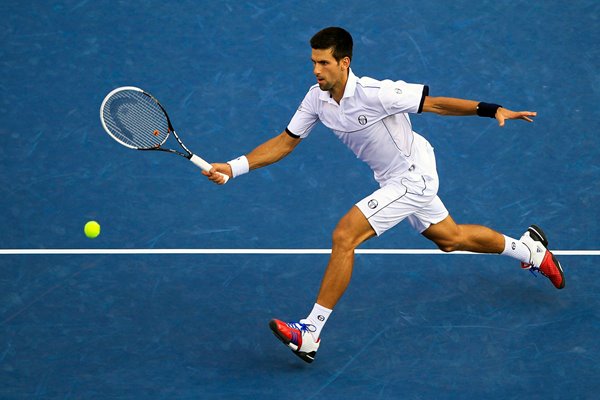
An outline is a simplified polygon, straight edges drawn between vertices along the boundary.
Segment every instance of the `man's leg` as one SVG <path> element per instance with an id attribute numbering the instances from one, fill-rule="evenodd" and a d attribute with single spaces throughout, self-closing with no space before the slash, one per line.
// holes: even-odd
<path id="1" fill-rule="evenodd" d="M 333 309 L 345 291 L 350 281 L 353 269 L 354 257 L 354 250 L 362 243 L 372 237 L 376 234 L 366 218 L 355 205 L 339 222 L 333 233 L 332 251 L 326 271 L 323 278 L 317 300 L 318 304 L 329 309 Z"/>
<path id="2" fill-rule="evenodd" d="M 295 322 L 286 322 L 274 319 L 269 324 L 271 329 L 278 339 L 291 348 L 296 355 L 308 363 L 312 362 L 320 345 L 319 335 L 331 312 L 347 288 L 352 274 L 355 248 L 363 242 L 376 234 L 364 215 L 355 205 L 339 222 L 333 233 L 332 251 L 316 302 L 311 312 L 306 319 Z"/>
<path id="3" fill-rule="evenodd" d="M 450 215 L 437 224 L 433 224 L 421 233 L 427 238 L 434 242 L 441 250 L 446 252 L 459 251 L 468 251 L 480 253 L 502 253 L 505 248 L 505 238 L 502 234 L 484 226 L 478 225 L 457 225 Z"/>
<path id="4" fill-rule="evenodd" d="M 422 234 L 437 244 L 442 251 L 449 252 L 461 250 L 479 253 L 495 253 L 509 256 L 520 261 L 523 268 L 541 272 L 544 276 L 548 277 L 557 289 L 562 289 L 565 285 L 564 274 L 560 263 L 552 253 L 547 248 L 548 241 L 541 229 L 534 225 L 530 226 L 526 233 L 518 240 L 511 238 L 484 226 L 478 225 L 457 225 L 449 215 L 439 223 L 430 225 Z"/>

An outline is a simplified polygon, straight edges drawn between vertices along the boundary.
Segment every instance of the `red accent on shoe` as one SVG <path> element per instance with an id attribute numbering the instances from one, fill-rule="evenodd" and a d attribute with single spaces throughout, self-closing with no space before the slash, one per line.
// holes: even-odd
<path id="1" fill-rule="evenodd" d="M 550 279 L 554 286 L 558 289 L 564 288 L 565 284 L 564 274 L 561 266 L 559 261 L 554 256 L 550 251 L 546 251 L 546 253 L 539 268 L 539 270 L 542 274 Z"/>
<path id="2" fill-rule="evenodd" d="M 302 334 L 299 329 L 292 328 L 284 322 L 279 320 L 273 320 L 275 323 L 275 328 L 279 336 L 286 344 L 290 342 L 298 346 L 298 350 L 302 345 Z"/>

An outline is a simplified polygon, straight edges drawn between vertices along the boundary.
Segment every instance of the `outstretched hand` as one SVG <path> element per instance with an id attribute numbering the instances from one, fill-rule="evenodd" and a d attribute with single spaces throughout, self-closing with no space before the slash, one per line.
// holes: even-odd
<path id="1" fill-rule="evenodd" d="M 515 119 L 521 119 L 529 122 L 533 122 L 532 116 L 533 117 L 537 116 L 537 112 L 523 111 L 519 111 L 517 112 L 501 107 L 497 111 L 495 117 L 500 127 L 504 126 L 506 120 Z"/>
<path id="2" fill-rule="evenodd" d="M 226 163 L 212 163 L 213 168 L 207 172 L 202 170 L 202 174 L 206 176 L 209 180 L 218 185 L 222 185 L 226 183 L 225 179 L 222 174 L 229 176 L 229 178 L 232 178 L 232 173 L 231 166 Z"/>

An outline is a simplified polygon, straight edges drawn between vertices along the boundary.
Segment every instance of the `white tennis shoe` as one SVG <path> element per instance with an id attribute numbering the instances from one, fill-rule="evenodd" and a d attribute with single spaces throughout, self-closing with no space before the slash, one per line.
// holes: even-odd
<path id="1" fill-rule="evenodd" d="M 539 272 L 550 280 L 557 289 L 562 289 L 565 285 L 564 273 L 561 264 L 551 251 L 548 250 L 548 240 L 542 229 L 535 225 L 531 225 L 523 235 L 520 240 L 528 247 L 531 255 L 529 263 L 521 263 L 521 268 L 528 269 L 533 272 Z"/>
<path id="2" fill-rule="evenodd" d="M 315 340 L 311 332 L 316 332 L 316 328 L 313 324 L 308 324 L 301 322 L 286 322 L 275 319 L 272 319 L 269 324 L 271 330 L 277 338 L 292 350 L 292 352 L 306 362 L 311 363 L 313 362 L 320 344 L 320 338 Z"/>

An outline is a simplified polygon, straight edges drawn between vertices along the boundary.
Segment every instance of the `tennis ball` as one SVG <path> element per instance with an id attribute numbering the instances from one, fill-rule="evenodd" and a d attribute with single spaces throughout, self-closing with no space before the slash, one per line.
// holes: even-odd
<path id="1" fill-rule="evenodd" d="M 98 222 L 94 221 L 90 221 L 85 224 L 84 228 L 84 232 L 87 237 L 92 239 L 97 237 L 100 233 L 100 226 Z"/>

